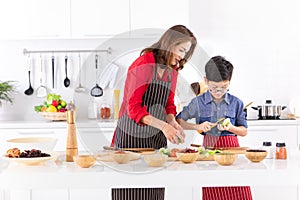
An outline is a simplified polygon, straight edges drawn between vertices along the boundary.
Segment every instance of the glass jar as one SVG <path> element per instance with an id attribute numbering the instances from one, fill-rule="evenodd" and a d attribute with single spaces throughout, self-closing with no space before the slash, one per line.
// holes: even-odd
<path id="1" fill-rule="evenodd" d="M 100 112 L 100 117 L 103 119 L 109 119 L 111 115 L 111 110 L 110 106 L 106 103 L 104 103 L 101 105 Z"/>
<path id="2" fill-rule="evenodd" d="M 285 143 L 276 143 L 276 159 L 287 159 L 287 153 Z"/>
<path id="3" fill-rule="evenodd" d="M 274 158 L 274 149 L 272 145 L 272 142 L 263 142 L 263 146 L 262 149 L 267 151 L 268 154 L 267 154 L 266 158 L 270 159 Z"/>

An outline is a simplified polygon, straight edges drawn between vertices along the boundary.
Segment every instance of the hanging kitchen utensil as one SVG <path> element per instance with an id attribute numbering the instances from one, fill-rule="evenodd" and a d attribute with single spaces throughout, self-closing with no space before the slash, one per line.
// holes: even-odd
<path id="1" fill-rule="evenodd" d="M 69 87 L 70 83 L 70 80 L 67 76 L 67 67 L 68 57 L 66 54 L 65 59 L 65 72 L 66 78 L 64 80 L 64 85 L 65 87 Z"/>
<path id="2" fill-rule="evenodd" d="M 29 88 L 23 92 L 27 95 L 32 95 L 34 91 L 34 90 L 31 85 L 31 79 L 30 75 L 31 71 L 30 68 L 31 70 L 31 60 L 29 55 L 28 58 L 28 69 L 29 83 Z"/>
<path id="3" fill-rule="evenodd" d="M 90 92 L 91 96 L 97 97 L 101 97 L 103 94 L 103 89 L 99 86 L 97 82 L 98 74 L 98 56 L 96 53 L 95 57 L 95 61 L 96 75 L 96 86 L 93 87 Z"/>
<path id="4" fill-rule="evenodd" d="M 52 87 L 54 90 L 54 83 L 55 69 L 54 70 L 55 66 L 55 59 L 54 54 L 51 59 L 52 61 Z"/>
<path id="5" fill-rule="evenodd" d="M 37 89 L 37 97 L 45 97 L 47 94 L 47 89 L 43 84 L 42 75 L 43 77 L 43 59 L 41 54 L 40 57 L 40 66 L 41 70 L 40 79 L 40 85 Z"/>
<path id="6" fill-rule="evenodd" d="M 254 102 L 249 102 L 248 104 L 244 106 L 244 110 L 245 110 Z"/>
<path id="7" fill-rule="evenodd" d="M 78 55 L 78 60 L 79 74 L 78 76 L 79 80 L 79 84 L 77 88 L 74 90 L 77 92 L 84 92 L 85 90 L 86 89 L 82 86 L 81 79 L 81 57 L 79 53 Z"/>

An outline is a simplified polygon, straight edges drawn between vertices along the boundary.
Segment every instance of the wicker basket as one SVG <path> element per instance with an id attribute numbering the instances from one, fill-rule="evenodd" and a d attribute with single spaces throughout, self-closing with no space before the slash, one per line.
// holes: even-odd
<path id="1" fill-rule="evenodd" d="M 67 119 L 67 112 L 40 112 L 40 113 L 45 119 L 53 121 L 66 121 Z"/>

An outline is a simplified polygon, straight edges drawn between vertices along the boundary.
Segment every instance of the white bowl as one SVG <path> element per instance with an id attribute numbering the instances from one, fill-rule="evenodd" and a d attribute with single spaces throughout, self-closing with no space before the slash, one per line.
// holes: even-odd
<path id="1" fill-rule="evenodd" d="M 57 141 L 57 139 L 56 138 L 46 137 L 25 137 L 23 138 L 15 138 L 7 140 L 7 146 L 8 149 L 13 148 L 18 148 L 22 151 L 26 150 L 37 149 L 43 151 L 50 152 L 48 151 L 53 151 L 56 145 Z"/>

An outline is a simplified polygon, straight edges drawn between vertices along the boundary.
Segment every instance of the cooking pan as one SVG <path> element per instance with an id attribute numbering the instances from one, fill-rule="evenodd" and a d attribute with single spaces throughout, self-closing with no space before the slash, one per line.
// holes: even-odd
<path id="1" fill-rule="evenodd" d="M 261 119 L 280 119 L 281 113 L 281 111 L 287 108 L 286 106 L 277 105 L 273 105 L 269 103 L 264 104 L 266 105 L 260 105 L 256 107 L 250 107 L 253 109 L 258 111 L 258 118 Z"/>

